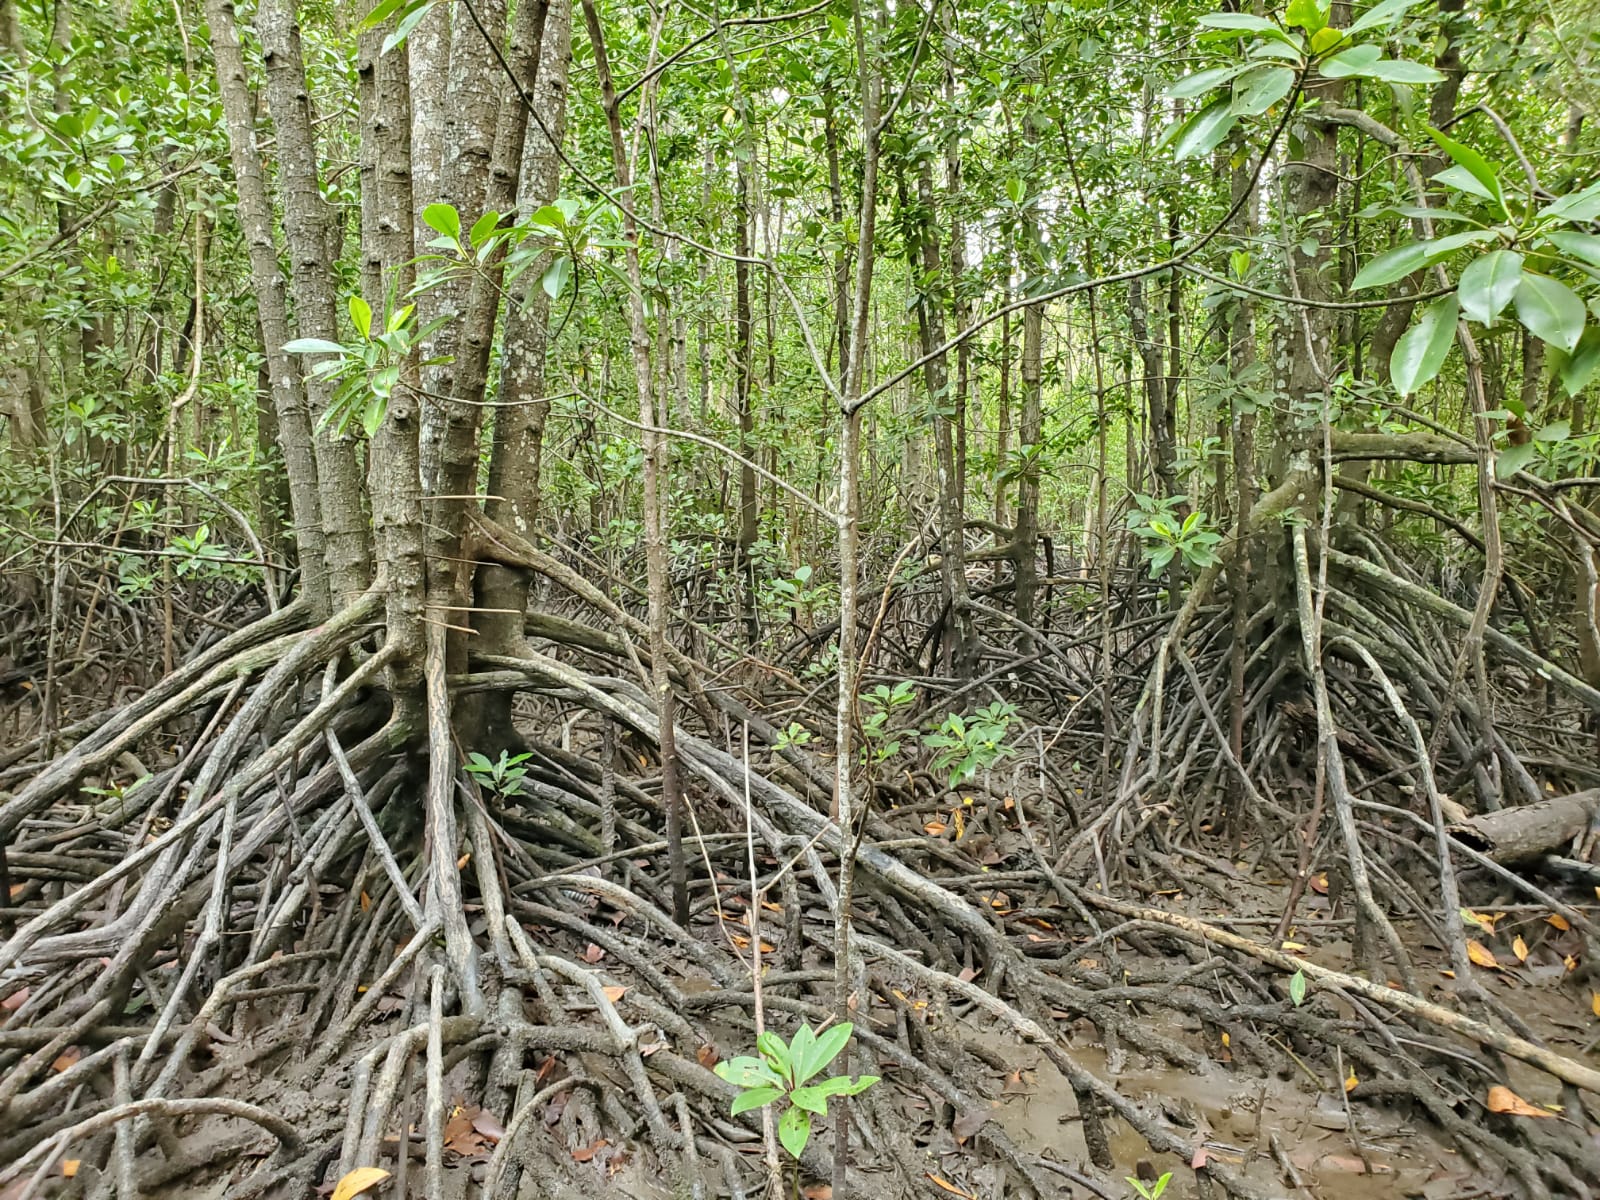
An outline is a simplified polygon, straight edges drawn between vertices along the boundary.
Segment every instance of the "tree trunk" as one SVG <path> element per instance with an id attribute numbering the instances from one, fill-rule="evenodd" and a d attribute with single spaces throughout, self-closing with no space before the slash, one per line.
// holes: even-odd
<path id="1" fill-rule="evenodd" d="M 290 339 L 285 293 L 286 286 L 272 229 L 272 208 L 266 189 L 254 124 L 254 106 L 238 39 L 232 0 L 207 0 L 206 11 L 238 197 L 237 214 L 248 251 L 266 362 L 288 480 L 297 553 L 305 595 L 317 620 L 327 616 L 331 607 L 318 476 L 309 409 L 299 369 L 283 348 Z"/>

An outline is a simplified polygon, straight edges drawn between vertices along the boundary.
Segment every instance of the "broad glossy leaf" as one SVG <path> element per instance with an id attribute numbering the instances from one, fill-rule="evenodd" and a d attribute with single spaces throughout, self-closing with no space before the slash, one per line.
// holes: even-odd
<path id="1" fill-rule="evenodd" d="M 1410 61 L 1382 58 L 1380 47 L 1368 44 L 1354 47 L 1330 58 L 1319 66 L 1320 73 L 1329 78 L 1364 77 L 1398 84 L 1427 84 L 1441 82 L 1445 76 L 1434 68 Z"/>
<path id="2" fill-rule="evenodd" d="M 1194 114 L 1174 130 L 1171 135 L 1175 160 L 1180 161 L 1208 153 L 1223 141 L 1237 120 L 1228 100 L 1216 102 Z"/>
<path id="3" fill-rule="evenodd" d="M 1426 264 L 1429 253 L 1429 242 L 1418 242 L 1408 243 L 1385 252 L 1368 262 L 1357 274 L 1351 283 L 1352 291 L 1391 283 L 1408 275 Z"/>
<path id="4" fill-rule="evenodd" d="M 1480 183 L 1490 197 L 1503 206 L 1503 199 L 1498 164 L 1493 163 L 1474 148 L 1451 138 L 1430 126 L 1426 128 L 1433 141 L 1458 165 L 1462 167 Z"/>
<path id="5" fill-rule="evenodd" d="M 425 224 L 446 237 L 459 240 L 461 229 L 460 217 L 454 206 L 444 203 L 433 203 L 424 207 L 422 215 Z"/>
<path id="6" fill-rule="evenodd" d="M 1320 0 L 1290 0 L 1285 13 L 1285 21 L 1289 26 L 1301 28 L 1309 35 L 1313 35 L 1326 26 L 1330 15 L 1331 0 L 1325 3 Z"/>
<path id="7" fill-rule="evenodd" d="M 1600 366 L 1600 327 L 1590 326 L 1586 330 L 1575 352 L 1565 356 L 1558 368 L 1559 378 L 1569 397 L 1574 396 L 1586 386 Z"/>
<path id="8" fill-rule="evenodd" d="M 1496 200 L 1496 195 L 1482 184 L 1472 173 L 1462 166 L 1455 165 L 1438 172 L 1434 177 L 1434 181 L 1463 192 L 1491 201 Z"/>
<path id="9" fill-rule="evenodd" d="M 370 339 L 372 323 L 372 309 L 365 299 L 358 295 L 351 295 L 349 302 L 349 311 L 353 326 L 363 339 Z"/>
<path id="10" fill-rule="evenodd" d="M 1294 84 L 1297 72 L 1287 67 L 1265 67 L 1256 69 L 1235 82 L 1232 110 L 1238 116 L 1254 116 L 1265 112 L 1288 95 Z"/>
<path id="11" fill-rule="evenodd" d="M 1566 285 L 1546 275 L 1524 270 L 1515 295 L 1517 317 L 1529 331 L 1542 340 L 1569 353 L 1575 350 L 1584 332 L 1587 314 L 1582 300 Z"/>
<path id="12" fill-rule="evenodd" d="M 756 1088 L 781 1085 L 783 1081 L 780 1075 L 762 1059 L 751 1056 L 741 1056 L 715 1064 L 714 1073 L 726 1081 L 742 1088 Z"/>
<path id="13" fill-rule="evenodd" d="M 1531 442 L 1510 445 L 1496 453 L 1494 466 L 1496 478 L 1507 478 L 1529 465 L 1536 458 L 1537 449 L 1536 444 Z M 1489 955 L 1490 963 L 1494 961 L 1493 956 Z"/>
<path id="14" fill-rule="evenodd" d="M 1384 2 L 1376 5 L 1361 16 L 1348 29 L 1349 35 L 1355 35 L 1371 29 L 1393 24 L 1408 10 L 1418 4 L 1422 0 L 1384 0 Z"/>
<path id="15" fill-rule="evenodd" d="M 1581 191 L 1561 197 L 1543 208 L 1538 215 L 1542 218 L 1551 217 L 1576 222 L 1600 219 L 1600 180 Z"/>
<path id="16" fill-rule="evenodd" d="M 1428 307 L 1418 322 L 1399 339 L 1392 354 L 1390 365 L 1391 380 L 1401 395 L 1409 395 L 1438 374 L 1454 340 L 1460 307 L 1455 295 L 1443 298 Z"/>
<path id="17" fill-rule="evenodd" d="M 778 1099 L 784 1094 L 780 1087 L 769 1086 L 744 1091 L 731 1102 L 730 1115 L 739 1115 L 750 1110 L 763 1107 Z"/>
<path id="18" fill-rule="evenodd" d="M 789 1045 L 793 1079 L 798 1084 L 803 1083 L 814 1074 L 821 1064 L 812 1065 L 817 1041 L 816 1035 L 808 1023 L 803 1023 L 791 1039 Z"/>
<path id="19" fill-rule="evenodd" d="M 788 1047 L 781 1037 L 770 1031 L 761 1034 L 757 1039 L 757 1049 L 770 1066 L 786 1079 L 793 1080 L 793 1060 Z"/>
<path id="20" fill-rule="evenodd" d="M 424 0 L 408 8 L 395 29 L 384 40 L 379 55 L 385 55 L 405 41 L 409 34 L 426 16 L 433 7 L 435 0 Z"/>
<path id="21" fill-rule="evenodd" d="M 783 1115 L 778 1124 L 778 1136 L 785 1149 L 797 1160 L 801 1157 L 808 1142 L 811 1130 L 810 1114 L 798 1106 L 791 1106 Z"/>
<path id="22" fill-rule="evenodd" d="M 482 245 L 484 241 L 496 228 L 500 219 L 500 214 L 492 209 L 482 215 L 474 224 L 469 233 L 469 241 L 475 247 Z"/>
<path id="23" fill-rule="evenodd" d="M 1218 67 L 1194 73 L 1179 80 L 1168 88 L 1165 93 L 1170 99 L 1192 99 L 1203 95 L 1240 74 L 1248 68 L 1245 64 L 1222 67 Z M 1020 195 L 1015 201 L 1020 202 Z"/>
<path id="24" fill-rule="evenodd" d="M 853 1025 L 848 1022 L 843 1022 L 830 1027 L 818 1036 L 809 1063 L 809 1073 L 803 1078 L 808 1078 L 831 1064 L 843 1050 L 853 1033 Z"/>
<path id="25" fill-rule="evenodd" d="M 286 343 L 283 348 L 288 353 L 326 353 L 345 354 L 345 349 L 341 344 L 324 339 L 314 338 L 299 338 Z"/>
<path id="26" fill-rule="evenodd" d="M 1489 326 L 1513 299 L 1520 283 L 1523 255 L 1512 250 L 1496 250 L 1476 258 L 1460 275 L 1457 294 L 1463 311 L 1470 319 Z"/>
<path id="27" fill-rule="evenodd" d="M 1556 231 L 1545 235 L 1546 240 L 1567 256 L 1581 261 L 1590 265 L 1600 267 L 1600 237 L 1591 234 L 1568 231 Z"/>

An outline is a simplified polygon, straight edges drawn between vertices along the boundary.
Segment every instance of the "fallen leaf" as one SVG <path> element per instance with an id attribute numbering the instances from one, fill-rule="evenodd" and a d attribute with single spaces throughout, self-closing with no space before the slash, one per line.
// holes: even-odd
<path id="1" fill-rule="evenodd" d="M 609 1145 L 608 1139 L 601 1138 L 588 1146 L 571 1151 L 571 1157 L 575 1162 L 584 1163 L 591 1161 L 602 1149 Z"/>
<path id="2" fill-rule="evenodd" d="M 1500 1114 L 1540 1118 L 1552 1118 L 1555 1114 L 1530 1104 L 1508 1088 L 1500 1085 L 1490 1088 L 1485 1101 L 1489 1111 Z"/>
<path id="3" fill-rule="evenodd" d="M 9 1012 L 13 1012 L 20 1008 L 26 1001 L 31 993 L 31 988 L 24 987 L 0 1000 L 0 1009 Z"/>
<path id="4" fill-rule="evenodd" d="M 492 1114 L 485 1110 L 479 1109 L 477 1113 L 472 1119 L 472 1126 L 480 1134 L 494 1142 L 498 1143 L 505 1135 L 505 1129 L 502 1123 Z"/>
<path id="5" fill-rule="evenodd" d="M 1468 956 L 1472 963 L 1481 967 L 1493 969 L 1500 969 L 1500 964 L 1492 952 L 1476 940 L 1468 940 L 1467 945 Z"/>
<path id="6" fill-rule="evenodd" d="M 1329 888 L 1328 878 L 1326 874 L 1321 874 L 1311 878 L 1309 885 L 1312 891 L 1319 895 L 1327 895 Z"/>
<path id="7" fill-rule="evenodd" d="M 970 982 L 976 978 L 981 972 L 982 968 L 969 967 L 963 967 L 959 973 L 958 978 L 963 982 Z M 1597 994 L 1597 1003 L 1600 1003 L 1600 994 Z"/>
<path id="8" fill-rule="evenodd" d="M 1459 913 L 1465 922 L 1479 925 L 1485 932 L 1493 934 L 1495 925 L 1496 917 L 1481 914 L 1466 908 L 1462 908 Z"/>
<path id="9" fill-rule="evenodd" d="M 587 963 L 591 965 L 598 963 L 605 955 L 605 951 L 597 945 L 591 942 L 586 947 L 582 955 L 583 960 Z"/>
<path id="10" fill-rule="evenodd" d="M 61 1172 L 64 1177 L 69 1179 L 74 1178 L 78 1172 L 80 1166 L 81 1160 L 75 1159 L 62 1160 L 61 1167 Z"/>
<path id="11" fill-rule="evenodd" d="M 1513 941 L 1512 949 L 1519 962 L 1526 962 L 1529 955 L 1529 949 L 1524 939 L 1518 934 Z"/>
<path id="12" fill-rule="evenodd" d="M 802 1190 L 802 1194 L 805 1200 L 832 1200 L 832 1189 L 830 1184 L 819 1183 L 810 1185 Z"/>
<path id="13" fill-rule="evenodd" d="M 1368 1164 L 1358 1157 L 1329 1154 L 1317 1159 L 1314 1165 L 1359 1174 L 1368 1174 Z M 1371 1173 L 1377 1175 L 1390 1174 L 1394 1171 L 1390 1165 L 1379 1163 L 1371 1163 Z"/>
<path id="14" fill-rule="evenodd" d="M 1600 992 L 1591 992 L 1591 1009 L 1596 1017 L 1600 1017 Z"/>
<path id="15" fill-rule="evenodd" d="M 720 1055 L 715 1046 L 708 1043 L 700 1046 L 696 1052 L 696 1059 L 704 1068 L 711 1069 L 720 1061 Z"/>
<path id="16" fill-rule="evenodd" d="M 923 827 L 925 832 L 933 836 L 938 836 L 943 834 L 946 830 L 947 826 L 943 821 L 933 820 L 926 823 Z"/>
<path id="17" fill-rule="evenodd" d="M 1547 923 L 1559 930 L 1563 931 L 1567 931 L 1571 928 L 1569 923 L 1561 914 L 1551 913 L 1546 918 Z"/>
<path id="18" fill-rule="evenodd" d="M 366 913 L 370 911 L 372 903 L 370 895 L 363 889 L 359 896 L 359 902 L 362 913 Z"/>
<path id="19" fill-rule="evenodd" d="M 390 1177 L 390 1172 L 381 1168 L 373 1167 L 361 1167 L 350 1172 L 339 1180 L 330 1200 L 352 1200 L 357 1195 L 374 1187 Z"/>
<path id="20" fill-rule="evenodd" d="M 970 1109 L 958 1115 L 951 1125 L 952 1132 L 958 1144 L 963 1144 L 988 1122 L 994 1114 L 993 1107 L 985 1105 Z"/>
<path id="21" fill-rule="evenodd" d="M 1577 966 L 1577 958 L 1573 955 L 1569 954 L 1563 960 L 1563 964 L 1568 972 L 1575 970 Z"/>
<path id="22" fill-rule="evenodd" d="M 1353 1070 L 1344 1081 L 1344 1090 L 1347 1094 L 1352 1091 L 1358 1086 L 1359 1081 Z"/>
<path id="23" fill-rule="evenodd" d="M 1210 1152 L 1206 1146 L 1200 1145 L 1196 1149 L 1190 1163 L 1191 1169 L 1198 1170 L 1205 1167 L 1210 1156 Z"/>
<path id="24" fill-rule="evenodd" d="M 947 1193 L 970 1200 L 978 1200 L 974 1195 L 935 1175 L 925 1172 L 925 1176 L 938 1187 Z"/>
<path id="25" fill-rule="evenodd" d="M 471 853 L 469 852 L 460 856 L 457 861 L 456 866 L 457 870 L 463 870 L 467 865 L 471 858 Z"/>
<path id="26" fill-rule="evenodd" d="M 77 1063 L 82 1058 L 82 1049 L 77 1046 L 69 1046 L 52 1062 L 52 1070 L 58 1073 L 64 1072 Z"/>
<path id="27" fill-rule="evenodd" d="M 602 988 L 603 995 L 614 1005 L 629 989 L 622 986 L 607 986 Z"/>

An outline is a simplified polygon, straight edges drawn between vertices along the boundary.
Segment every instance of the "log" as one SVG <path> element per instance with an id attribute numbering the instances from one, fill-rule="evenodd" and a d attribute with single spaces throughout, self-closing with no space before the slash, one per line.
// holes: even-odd
<path id="1" fill-rule="evenodd" d="M 1477 815 L 1452 824 L 1448 830 L 1453 837 L 1503 865 L 1525 862 L 1559 850 L 1587 831 L 1600 812 L 1600 787 L 1549 799 L 1532 804 Z"/>

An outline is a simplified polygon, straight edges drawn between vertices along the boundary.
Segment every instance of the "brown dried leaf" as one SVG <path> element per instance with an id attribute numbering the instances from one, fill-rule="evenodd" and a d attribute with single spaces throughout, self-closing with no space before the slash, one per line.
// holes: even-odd
<path id="1" fill-rule="evenodd" d="M 605 956 L 605 951 L 597 945 L 593 943 L 589 943 L 586 947 L 582 955 L 583 961 L 591 965 L 595 964 L 602 960 Z"/>
<path id="2" fill-rule="evenodd" d="M 704 1067 L 709 1070 L 714 1068 L 720 1060 L 720 1054 L 714 1045 L 707 1043 L 698 1047 L 696 1051 L 696 1060 Z"/>
<path id="3" fill-rule="evenodd" d="M 479 1109 L 472 1119 L 472 1126 L 476 1132 L 493 1142 L 497 1143 L 504 1138 L 506 1130 L 500 1120 L 486 1110 Z"/>
<path id="4" fill-rule="evenodd" d="M 20 1008 L 26 1001 L 31 993 L 31 988 L 24 987 L 0 1000 L 0 1009 L 9 1012 L 13 1012 Z"/>
<path id="5" fill-rule="evenodd" d="M 584 1163 L 591 1161 L 602 1149 L 609 1145 L 608 1139 L 601 1138 L 588 1146 L 571 1151 L 571 1157 L 575 1162 Z"/>
<path id="6" fill-rule="evenodd" d="M 994 1116 L 995 1109 L 991 1106 L 986 1105 L 970 1109 L 958 1115 L 951 1125 L 952 1133 L 958 1144 L 963 1144 Z"/>
<path id="7" fill-rule="evenodd" d="M 68 1047 L 53 1061 L 51 1069 L 58 1073 L 64 1072 L 77 1063 L 82 1058 L 82 1048 L 74 1045 Z"/>
<path id="8" fill-rule="evenodd" d="M 1530 1104 L 1508 1088 L 1497 1084 L 1489 1089 L 1485 1102 L 1489 1111 L 1500 1114 L 1539 1118 L 1553 1118 L 1556 1114 Z"/>
<path id="9" fill-rule="evenodd" d="M 630 989 L 623 986 L 607 986 L 602 988 L 603 995 L 613 1004 L 620 1000 L 623 995 Z"/>
<path id="10" fill-rule="evenodd" d="M 940 1189 L 955 1196 L 964 1198 L 964 1200 L 978 1200 L 974 1195 L 943 1179 L 926 1171 L 925 1176 Z"/>

